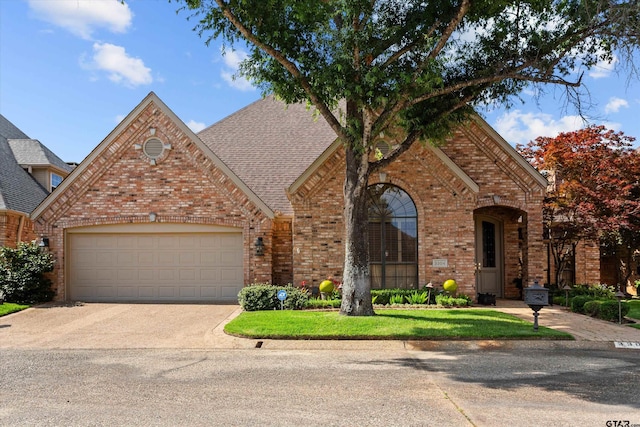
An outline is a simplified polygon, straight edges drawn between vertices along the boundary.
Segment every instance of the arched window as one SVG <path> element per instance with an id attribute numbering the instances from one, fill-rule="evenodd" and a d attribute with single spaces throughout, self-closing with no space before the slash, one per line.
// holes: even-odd
<path id="1" fill-rule="evenodd" d="M 408 194 L 397 186 L 382 183 L 373 185 L 368 188 L 369 200 L 369 242 L 371 278 L 371 287 L 375 289 L 382 288 L 418 288 L 417 259 L 417 211 L 414 203 Z"/>

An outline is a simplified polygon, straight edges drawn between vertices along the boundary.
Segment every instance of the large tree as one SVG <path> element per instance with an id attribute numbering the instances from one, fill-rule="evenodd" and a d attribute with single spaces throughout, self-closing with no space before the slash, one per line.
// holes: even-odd
<path id="1" fill-rule="evenodd" d="M 555 266 L 555 284 L 561 285 L 560 277 L 575 253 L 575 248 L 580 241 L 591 239 L 621 254 L 620 247 L 625 248 L 625 253 L 630 257 L 633 250 L 640 248 L 640 153 L 632 148 L 634 138 L 601 126 L 591 126 L 577 131 L 561 133 L 555 137 L 540 137 L 526 145 L 517 147 L 521 154 L 538 169 L 547 173 L 550 183 L 544 203 L 544 218 Z M 624 266 L 621 280 L 625 283 L 631 273 L 629 259 L 618 259 Z"/>
<path id="2" fill-rule="evenodd" d="M 525 0 L 519 1 L 485 0 L 181 0 L 191 12 L 190 18 L 197 19 L 196 30 L 209 41 L 222 38 L 228 47 L 237 42 L 248 45 L 251 53 L 241 66 L 241 72 L 267 93 L 271 93 L 288 103 L 307 102 L 316 108 L 342 141 L 346 154 L 344 194 L 345 253 L 341 313 L 349 315 L 372 315 L 368 245 L 367 185 L 370 174 L 390 164 L 416 141 L 441 142 L 454 127 L 465 121 L 476 104 L 491 102 L 507 103 L 529 84 L 555 84 L 570 88 L 578 88 L 581 79 L 576 70 L 589 68 L 601 60 L 610 60 L 617 51 L 633 56 L 638 42 L 640 9 L 636 0 Z M 394 148 L 383 156 L 375 156 L 375 139 L 384 132 L 395 134 Z M 346 101 L 344 111 L 337 108 L 340 101 Z"/>

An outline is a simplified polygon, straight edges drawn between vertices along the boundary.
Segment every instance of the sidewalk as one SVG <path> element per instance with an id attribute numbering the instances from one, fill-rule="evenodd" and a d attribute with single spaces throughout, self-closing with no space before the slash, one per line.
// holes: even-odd
<path id="1" fill-rule="evenodd" d="M 640 330 L 628 326 L 592 318 L 588 316 L 574 313 L 562 306 L 555 305 L 544 307 L 539 313 L 538 325 L 566 332 L 574 336 L 576 341 L 615 342 L 640 342 Z M 533 312 L 523 301 L 499 300 L 496 307 L 489 307 L 521 318 L 533 322 Z"/>

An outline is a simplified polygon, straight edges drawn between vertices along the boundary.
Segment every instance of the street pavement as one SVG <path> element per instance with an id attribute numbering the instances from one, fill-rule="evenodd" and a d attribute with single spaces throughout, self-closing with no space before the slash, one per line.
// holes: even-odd
<path id="1" fill-rule="evenodd" d="M 640 425 L 640 349 L 615 347 L 616 340 L 640 341 L 635 329 L 599 321 L 583 324 L 585 317 L 566 312 L 560 307 L 546 307 L 540 312 L 540 325 L 581 331 L 574 341 L 316 341 L 252 340 L 226 336 L 221 329 L 239 310 L 238 306 L 126 304 L 81 304 L 61 306 L 49 305 L 0 318 L 0 425 L 31 426 L 93 426 L 114 425 L 149 426 L 204 425 L 337 426 L 584 426 Z M 497 308 L 531 319 L 531 310 L 516 303 L 499 302 Z"/>

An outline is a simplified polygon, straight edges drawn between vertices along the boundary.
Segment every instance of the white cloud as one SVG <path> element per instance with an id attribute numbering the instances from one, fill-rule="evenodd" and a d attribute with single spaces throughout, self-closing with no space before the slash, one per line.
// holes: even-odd
<path id="1" fill-rule="evenodd" d="M 114 120 L 116 124 L 118 124 L 123 121 L 126 117 L 126 115 L 119 114 L 121 115 L 116 115 Z"/>
<path id="2" fill-rule="evenodd" d="M 135 86 L 151 84 L 153 81 L 150 68 L 146 67 L 141 59 L 128 56 L 128 55 L 123 47 L 107 43 L 94 43 L 93 47 L 94 51 L 93 62 L 88 66 L 95 69 L 106 71 L 110 80 L 117 83 L 121 83 L 127 86 Z"/>
<path id="3" fill-rule="evenodd" d="M 227 82 L 229 86 L 242 91 L 247 91 L 254 90 L 254 88 L 250 82 L 245 78 L 237 75 L 240 62 L 247 58 L 247 54 L 242 51 L 234 51 L 236 50 L 223 53 L 223 59 L 225 66 L 221 72 L 221 77 Z"/>
<path id="4" fill-rule="evenodd" d="M 525 144 L 541 136 L 554 137 L 563 132 L 568 132 L 580 129 L 586 125 L 580 116 L 564 116 L 557 120 L 553 118 L 550 114 L 540 113 L 525 113 L 519 110 L 515 110 L 506 113 L 499 117 L 495 122 L 494 127 L 499 134 L 506 140 L 513 145 L 518 144 Z"/>
<path id="5" fill-rule="evenodd" d="M 118 0 L 28 0 L 29 5 L 39 18 L 55 25 L 61 27 L 78 36 L 85 39 L 91 39 L 92 33 L 99 28 L 104 28 L 115 33 L 124 33 L 131 25 L 133 14 L 126 3 L 122 3 Z"/>
<path id="6" fill-rule="evenodd" d="M 201 131 L 206 128 L 205 124 L 201 122 L 197 122 L 193 120 L 191 120 L 185 124 L 195 133 L 197 133 Z"/>
<path id="7" fill-rule="evenodd" d="M 629 104 L 627 100 L 621 98 L 613 97 L 611 97 L 605 107 L 605 112 L 608 113 L 616 113 L 623 107 L 628 108 Z"/>
<path id="8" fill-rule="evenodd" d="M 615 54 L 613 58 L 610 62 L 606 61 L 600 61 L 589 70 L 589 75 L 591 78 L 598 79 L 609 77 L 615 69 L 618 60 Z"/>

